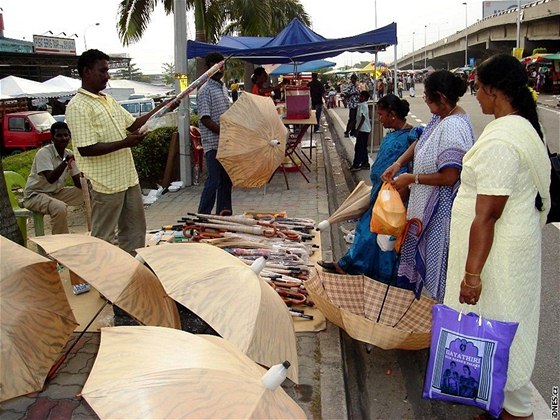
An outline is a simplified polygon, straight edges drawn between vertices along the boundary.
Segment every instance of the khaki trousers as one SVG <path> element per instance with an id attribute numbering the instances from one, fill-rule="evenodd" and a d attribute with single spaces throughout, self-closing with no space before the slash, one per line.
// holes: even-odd
<path id="1" fill-rule="evenodd" d="M 141 191 L 140 186 L 137 185 L 119 193 L 107 194 L 92 191 L 92 236 L 102 239 L 113 244 L 115 236 L 115 230 L 117 229 L 118 246 L 122 249 L 134 255 L 135 249 L 140 248 L 145 246 L 146 231 L 146 224 Z"/>
<path id="2" fill-rule="evenodd" d="M 82 191 L 76 187 L 65 187 L 56 194 L 40 193 L 36 193 L 23 201 L 24 207 L 30 210 L 44 214 L 49 215 L 51 219 L 51 226 L 52 234 L 60 234 L 69 233 L 67 221 L 67 209 L 68 205 L 75 206 L 82 206 L 84 202 Z"/>

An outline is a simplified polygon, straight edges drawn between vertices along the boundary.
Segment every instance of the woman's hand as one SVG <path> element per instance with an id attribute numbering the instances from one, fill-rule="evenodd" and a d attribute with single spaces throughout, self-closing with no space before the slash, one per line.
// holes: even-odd
<path id="1" fill-rule="evenodd" d="M 404 173 L 395 178 L 390 181 L 392 186 L 396 189 L 398 190 L 407 187 L 414 182 L 414 175 L 409 173 Z"/>
<path id="2" fill-rule="evenodd" d="M 381 179 L 385 182 L 391 182 L 400 168 L 399 164 L 395 162 L 395 163 L 391 164 L 383 173 L 381 177 Z"/>
<path id="3" fill-rule="evenodd" d="M 465 273 L 465 274 L 461 283 L 459 299 L 460 303 L 465 303 L 471 305 L 476 305 L 480 297 L 482 289 L 482 282 L 480 276 L 475 276 Z"/>

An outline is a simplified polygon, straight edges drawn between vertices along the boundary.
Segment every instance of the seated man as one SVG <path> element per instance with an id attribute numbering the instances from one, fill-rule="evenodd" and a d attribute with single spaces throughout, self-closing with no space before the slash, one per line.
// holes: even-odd
<path id="1" fill-rule="evenodd" d="M 66 149 L 71 137 L 69 129 L 65 122 L 55 122 L 51 127 L 52 143 L 45 146 L 38 151 L 34 159 L 29 177 L 28 177 L 23 197 L 23 203 L 26 208 L 33 211 L 49 215 L 51 219 L 52 234 L 69 233 L 67 222 L 67 205 L 78 206 L 84 203 L 79 176 L 80 172 L 76 165 L 74 157 L 70 149 Z M 65 187 L 65 182 L 68 176 L 72 176 L 75 187 Z"/>

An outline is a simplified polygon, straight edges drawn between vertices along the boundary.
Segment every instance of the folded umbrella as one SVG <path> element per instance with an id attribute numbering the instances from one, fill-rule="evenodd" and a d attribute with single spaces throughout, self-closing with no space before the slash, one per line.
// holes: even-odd
<path id="1" fill-rule="evenodd" d="M 321 222 L 317 225 L 317 230 L 326 230 L 331 224 L 361 217 L 368 208 L 370 204 L 371 189 L 372 187 L 365 184 L 364 181 L 360 181 L 346 199 L 332 215 L 328 219 Z"/>

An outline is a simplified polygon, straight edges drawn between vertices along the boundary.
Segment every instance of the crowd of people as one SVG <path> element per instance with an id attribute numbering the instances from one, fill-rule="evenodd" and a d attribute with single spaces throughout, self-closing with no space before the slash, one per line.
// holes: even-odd
<path id="1" fill-rule="evenodd" d="M 433 116 L 425 128 L 415 127 L 406 119 L 411 107 L 401 96 L 375 89 L 353 74 L 346 86 L 324 86 L 314 73 L 309 84 L 313 107 L 320 116 L 323 100 L 333 107 L 331 92 L 340 88 L 350 113 L 344 136 L 357 135 L 353 170 L 369 169 L 372 186 L 369 206 L 356 225 L 355 238 L 345 255 L 336 262 L 319 262 L 323 269 L 342 274 L 363 274 L 376 280 L 427 295 L 453 308 L 520 324 L 511 349 L 502 418 L 530 418 L 532 395 L 530 380 L 535 358 L 539 320 L 541 231 L 550 207 L 550 165 L 526 69 L 511 55 L 496 55 L 479 64 L 474 81 L 476 97 L 483 113 L 494 116 L 476 142 L 470 118 L 458 102 L 467 90 L 469 80 L 443 69 L 432 73 L 424 79 L 424 102 Z M 66 109 L 67 123 L 56 123 L 51 127 L 52 143 L 37 152 L 24 194 L 25 207 L 51 215 L 53 233 L 67 233 L 66 206 L 80 204 L 83 199 L 78 176 L 82 171 L 91 183 L 92 235 L 109 242 L 117 241 L 119 247 L 132 254 L 145 244 L 146 225 L 139 181 L 130 150 L 145 138 L 137 131 L 160 106 L 143 117 L 134 118 L 111 97 L 102 93 L 109 79 L 109 56 L 98 50 L 88 50 L 80 56 L 77 66 L 83 84 Z M 198 110 L 207 174 L 198 209 L 200 213 L 232 214 L 232 182 L 216 156 L 220 138 L 220 117 L 231 105 L 227 89 L 222 81 L 223 73 L 219 70 L 198 90 Z M 383 182 L 389 182 L 397 189 L 407 206 L 407 220 L 420 220 L 422 231 L 411 230 L 404 238 L 400 252 L 382 250 L 377 241 L 377 234 L 370 231 L 372 209 Z M 443 392 L 475 398 L 478 385 L 465 364 L 462 376 L 452 366 L 443 373 L 442 387 Z M 378 95 L 376 111 L 381 124 L 388 129 L 374 163 L 368 167 L 367 140 L 371 127 L 366 103 L 372 94 Z M 254 71 L 253 94 L 268 95 L 282 86 L 268 84 L 268 75 L 262 67 Z M 414 80 L 403 74 L 398 78 L 399 90 L 414 88 Z M 205 58 L 208 69 L 224 59 L 219 53 L 211 53 Z M 75 187 L 64 187 L 66 177 L 72 177 Z M 67 149 L 71 136 L 74 150 Z M 385 80 L 390 93 L 391 80 Z"/>

